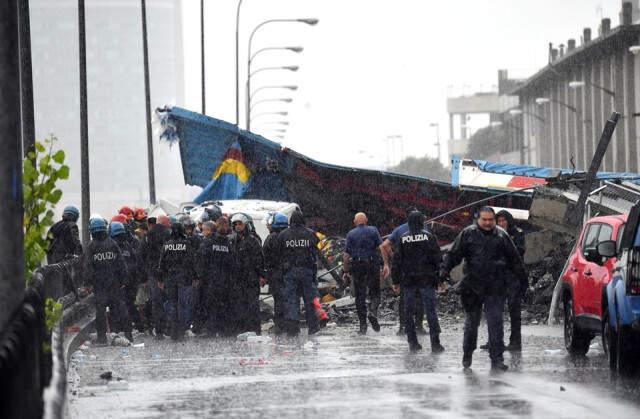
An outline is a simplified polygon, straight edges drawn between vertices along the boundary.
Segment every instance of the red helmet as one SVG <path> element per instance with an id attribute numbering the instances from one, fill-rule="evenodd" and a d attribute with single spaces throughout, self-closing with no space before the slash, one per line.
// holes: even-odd
<path id="1" fill-rule="evenodd" d="M 144 209 L 140 208 L 134 208 L 134 219 L 137 221 L 144 221 L 147 217 L 146 211 Z"/>
<path id="2" fill-rule="evenodd" d="M 132 209 L 131 208 L 127 206 L 120 207 L 119 214 L 125 215 L 127 219 L 132 219 L 134 214 Z"/>
<path id="3" fill-rule="evenodd" d="M 123 214 L 119 214 L 112 217 L 111 222 L 119 222 L 125 224 L 127 220 L 127 217 Z"/>

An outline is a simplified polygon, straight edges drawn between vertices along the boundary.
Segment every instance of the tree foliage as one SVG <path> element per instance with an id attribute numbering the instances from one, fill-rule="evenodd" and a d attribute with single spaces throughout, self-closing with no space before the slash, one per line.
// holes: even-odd
<path id="1" fill-rule="evenodd" d="M 468 146 L 467 157 L 475 159 L 486 159 L 491 157 L 504 151 L 504 147 L 507 145 L 509 140 L 507 130 L 504 125 L 500 126 L 494 127 L 489 126 L 478 130 L 470 137 Z"/>
<path id="2" fill-rule="evenodd" d="M 396 166 L 389 168 L 392 172 L 414 176 L 429 178 L 429 179 L 450 182 L 451 179 L 450 170 L 443 166 L 438 159 L 426 156 L 424 157 L 408 157 L 404 159 Z"/>
<path id="3" fill-rule="evenodd" d="M 34 150 L 29 152 L 23 163 L 23 180 L 24 212 L 23 219 L 25 276 L 27 283 L 31 278 L 34 270 L 40 266 L 46 255 L 48 241 L 46 236 L 48 228 L 53 224 L 54 208 L 62 196 L 62 190 L 56 187 L 58 181 L 68 179 L 69 175 L 69 168 L 65 163 L 65 151 L 55 149 L 56 137 L 52 135 L 42 142 L 36 142 Z"/>

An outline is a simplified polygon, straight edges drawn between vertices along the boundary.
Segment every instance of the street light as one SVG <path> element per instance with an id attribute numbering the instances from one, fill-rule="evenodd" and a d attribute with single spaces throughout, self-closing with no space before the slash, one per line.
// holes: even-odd
<path id="1" fill-rule="evenodd" d="M 275 125 L 288 126 L 291 124 L 287 121 L 263 121 L 265 122 L 261 122 L 255 126 L 257 127 L 261 127 L 265 125 Z"/>
<path id="2" fill-rule="evenodd" d="M 516 108 L 517 109 L 512 109 L 508 111 L 510 115 L 515 116 L 523 115 L 523 114 L 531 116 L 537 119 L 542 122 L 545 122 L 545 119 L 535 114 Z"/>
<path id="3" fill-rule="evenodd" d="M 248 75 L 246 87 L 247 94 L 246 107 L 246 129 L 250 131 L 250 112 L 251 108 L 250 95 L 250 81 L 252 77 L 261 72 L 266 71 L 277 71 L 282 70 L 294 72 L 298 71 L 299 66 L 293 65 L 288 66 L 272 67 L 265 67 L 255 70 Z"/>
<path id="4" fill-rule="evenodd" d="M 259 117 L 273 115 L 287 116 L 289 112 L 285 111 L 281 111 L 279 112 L 263 112 L 253 115 L 251 119 L 252 121 L 258 118 Z"/>
<path id="5" fill-rule="evenodd" d="M 271 86 L 266 86 L 260 87 L 254 90 L 250 95 L 250 104 L 253 98 L 259 91 L 267 89 L 287 89 L 292 91 L 296 91 L 299 87 L 295 85 L 275 85 Z"/>
<path id="6" fill-rule="evenodd" d="M 578 116 L 579 115 L 584 123 L 590 122 L 590 120 L 588 120 L 584 119 L 582 113 L 578 111 L 575 107 L 564 102 L 549 98 L 545 97 L 539 97 L 535 99 L 536 104 L 541 105 L 542 105 L 546 104 L 550 102 L 555 103 L 564 107 L 568 109 L 574 113 Z"/>
<path id="7" fill-rule="evenodd" d="M 493 128 L 499 127 L 503 125 L 503 122 L 499 121 L 494 121 L 490 123 L 490 127 Z"/>
<path id="8" fill-rule="evenodd" d="M 583 81 L 572 81 L 570 82 L 569 83 L 569 87 L 573 89 L 583 88 L 586 84 L 587 85 L 594 87 L 614 97 L 615 97 L 615 93 L 611 90 L 601 86 L 594 83 Z"/>
<path id="9" fill-rule="evenodd" d="M 252 44 L 254 36 L 259 29 L 264 26 L 271 23 L 303 23 L 312 26 L 316 25 L 319 21 L 317 18 L 303 18 L 301 19 L 271 19 L 264 21 L 256 26 L 251 33 L 249 38 L 247 56 L 247 76 L 246 85 L 247 91 L 246 95 L 247 123 L 246 129 L 250 131 L 250 120 L 248 112 L 250 106 L 249 102 L 250 94 L 250 79 L 252 74 L 251 71 L 251 60 L 256 55 L 252 55 Z M 236 95 L 236 102 L 238 103 L 239 99 L 238 95 Z"/>
<path id="10" fill-rule="evenodd" d="M 251 111 L 258 105 L 262 103 L 271 102 L 279 102 L 290 103 L 294 100 L 291 98 L 269 98 L 267 99 L 262 99 L 258 101 L 255 102 L 249 109 L 249 116 L 250 118 Z"/>
<path id="11" fill-rule="evenodd" d="M 296 53 L 301 53 L 304 49 L 303 47 L 297 46 L 295 47 L 267 47 L 260 49 L 253 54 L 250 58 L 249 61 L 250 63 L 254 60 L 256 56 L 263 52 L 270 51 L 278 50 L 289 51 Z"/>

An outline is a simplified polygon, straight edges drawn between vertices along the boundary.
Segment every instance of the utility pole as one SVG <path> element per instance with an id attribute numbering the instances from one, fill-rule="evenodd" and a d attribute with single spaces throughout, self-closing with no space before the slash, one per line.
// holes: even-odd
<path id="1" fill-rule="evenodd" d="M 23 233 L 22 229 L 23 207 L 22 184 L 22 155 L 20 113 L 20 76 L 19 31 L 17 2 L 13 0 L 0 2 L 0 149 L 2 153 L 0 160 L 0 228 L 0 331 L 3 331 L 21 302 L 24 288 L 23 255 Z"/>
<path id="2" fill-rule="evenodd" d="M 23 156 L 27 157 L 28 151 L 35 151 L 35 134 L 33 94 L 32 67 L 30 33 L 30 21 L 29 0 L 22 0 L 18 2 L 19 28 L 20 62 L 21 117 L 22 127 L 22 142 Z"/>
<path id="3" fill-rule="evenodd" d="M 79 76 L 80 98 L 80 146 L 81 168 L 81 190 L 82 240 L 85 246 L 89 241 L 90 194 L 89 150 L 88 137 L 88 116 L 87 93 L 86 58 L 85 8 L 85 4 L 84 0 L 78 0 L 78 17 L 79 39 Z"/>
<path id="4" fill-rule="evenodd" d="M 204 14 L 204 0 L 200 0 L 201 18 L 201 74 L 202 82 L 201 80 L 202 88 L 202 114 L 206 116 L 206 94 L 205 71 L 205 37 Z"/>
<path id="5" fill-rule="evenodd" d="M 155 184 L 154 161 L 153 140 L 152 136 L 150 92 L 149 67 L 148 44 L 146 10 L 146 0 L 141 0 L 142 29 L 143 43 L 144 80 L 145 84 L 146 127 L 147 141 L 148 165 L 149 189 L 149 194 L 150 204 L 152 205 L 156 204 L 156 191 Z"/>

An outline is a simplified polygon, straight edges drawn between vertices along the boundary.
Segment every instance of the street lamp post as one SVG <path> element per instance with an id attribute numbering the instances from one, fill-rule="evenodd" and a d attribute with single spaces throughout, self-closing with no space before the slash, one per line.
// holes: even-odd
<path id="1" fill-rule="evenodd" d="M 235 122 L 236 128 L 239 124 L 239 30 L 240 10 L 243 0 L 239 0 L 237 6 L 236 14 L 235 41 L 235 74 L 236 78 L 235 82 L 236 92 L 236 118 Z"/>
<path id="2" fill-rule="evenodd" d="M 147 151 L 148 157 L 149 198 L 152 205 L 156 204 L 155 174 L 154 173 L 154 156 L 152 134 L 150 92 L 149 67 L 147 32 L 146 9 L 146 0 L 141 0 L 142 33 L 143 37 L 143 60 L 144 72 L 145 94 L 146 120 Z M 203 105 L 203 114 L 204 112 L 204 103 Z M 203 92 L 203 100 L 204 98 L 204 90 Z"/>
<path id="3" fill-rule="evenodd" d="M 590 120 L 584 119 L 582 113 L 577 110 L 577 108 L 564 102 L 558 100 L 545 97 L 539 97 L 535 99 L 536 105 L 542 105 L 546 104 L 550 102 L 555 103 L 562 106 L 571 111 L 582 119 L 583 123 L 591 122 Z"/>
<path id="4" fill-rule="evenodd" d="M 272 112 L 261 112 L 254 115 L 252 115 L 251 120 L 252 122 L 256 119 L 260 117 L 268 116 L 272 115 L 287 116 L 289 112 L 285 111 L 274 111 Z"/>
<path id="5" fill-rule="evenodd" d="M 316 25 L 319 21 L 317 18 L 305 18 L 303 19 L 270 19 L 262 22 L 255 27 L 251 33 L 249 38 L 247 56 L 247 74 L 246 89 L 247 87 L 246 97 L 247 105 L 246 103 L 247 114 L 249 109 L 251 68 L 252 50 L 252 44 L 254 36 L 259 29 L 264 26 L 271 23 L 303 23 L 312 26 Z M 246 118 L 247 122 L 247 130 L 250 130 L 250 122 L 248 114 Z"/>
<path id="6" fill-rule="evenodd" d="M 250 104 L 257 93 L 263 90 L 270 89 L 287 89 L 292 91 L 296 91 L 299 87 L 295 85 L 274 85 L 270 86 L 263 86 L 258 88 L 254 90 L 250 94 L 249 100 Z"/>
<path id="7" fill-rule="evenodd" d="M 204 0 L 201 0 L 200 4 L 201 30 L 201 86 L 202 90 L 201 94 L 202 108 L 202 114 L 206 116 L 206 95 L 205 72 L 205 37 L 204 14 Z"/>
<path id="8" fill-rule="evenodd" d="M 81 199 L 82 241 L 85 246 L 89 241 L 90 196 L 89 148 L 88 129 L 87 81 L 86 66 L 86 37 L 85 14 L 85 0 L 78 0 L 78 25 L 79 47 L 79 79 L 80 101 L 80 147 L 81 169 Z"/>
<path id="9" fill-rule="evenodd" d="M 247 96 L 246 105 L 246 129 L 250 130 L 250 85 L 250 81 L 252 77 L 258 73 L 265 71 L 278 71 L 283 70 L 295 72 L 298 71 L 299 67 L 291 65 L 293 66 L 268 67 L 264 67 L 250 72 L 247 78 L 246 87 Z"/>
<path id="10" fill-rule="evenodd" d="M 294 100 L 291 98 L 269 98 L 265 99 L 262 99 L 255 102 L 249 109 L 249 117 L 251 120 L 251 111 L 258 105 L 262 103 L 273 102 L 279 102 L 290 103 Z"/>

